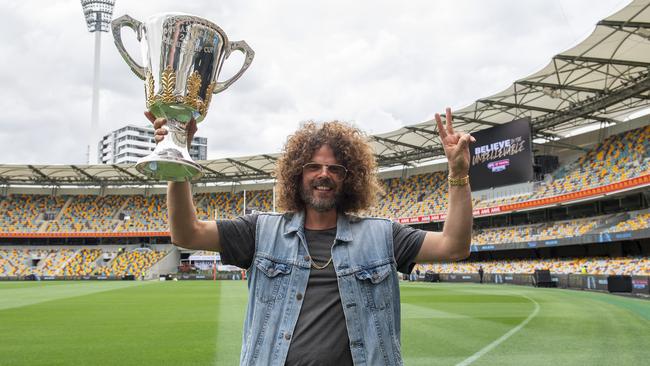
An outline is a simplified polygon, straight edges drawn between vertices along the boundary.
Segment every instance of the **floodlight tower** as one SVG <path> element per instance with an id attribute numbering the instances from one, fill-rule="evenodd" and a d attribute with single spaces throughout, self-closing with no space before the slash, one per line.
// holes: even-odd
<path id="1" fill-rule="evenodd" d="M 89 32 L 95 33 L 94 65 L 93 80 L 92 108 L 90 130 L 88 135 L 87 156 L 87 164 L 98 163 L 98 148 L 93 150 L 93 146 L 97 146 L 98 141 L 95 136 L 99 136 L 98 129 L 99 107 L 99 91 L 100 61 L 101 37 L 101 32 L 108 32 L 110 27 L 115 0 L 81 0 L 81 3 Z"/>

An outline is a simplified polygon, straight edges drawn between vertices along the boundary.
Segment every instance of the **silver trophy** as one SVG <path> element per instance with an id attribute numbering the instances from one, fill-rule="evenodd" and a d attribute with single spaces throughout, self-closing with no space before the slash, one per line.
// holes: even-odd
<path id="1" fill-rule="evenodd" d="M 136 164 L 136 170 L 156 180 L 185 181 L 199 178 L 202 174 L 201 166 L 191 159 L 187 147 L 186 125 L 193 117 L 198 123 L 206 117 L 212 95 L 224 91 L 244 73 L 254 59 L 254 52 L 245 41 L 230 42 L 222 29 L 210 21 L 194 16 L 178 13 L 166 13 L 153 16 L 144 23 L 125 15 L 112 21 L 111 25 L 115 43 L 121 55 L 137 76 L 145 81 L 146 107 L 157 118 L 163 117 L 167 119 L 165 127 L 169 134 L 159 143 L 151 154 L 140 159 Z M 243 52 L 245 58 L 241 69 L 227 81 L 217 81 L 223 62 L 234 50 Z M 122 42 L 121 31 L 123 27 L 129 27 L 134 31 L 141 46 L 144 67 L 137 63 L 127 52 Z"/>

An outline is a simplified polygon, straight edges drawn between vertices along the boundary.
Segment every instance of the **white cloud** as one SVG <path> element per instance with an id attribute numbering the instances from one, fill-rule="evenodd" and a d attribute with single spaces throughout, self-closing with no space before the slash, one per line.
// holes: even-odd
<path id="1" fill-rule="evenodd" d="M 458 108 L 503 89 L 512 82 L 541 68 L 556 54 L 576 44 L 593 30 L 596 22 L 624 6 L 626 2 L 614 0 L 596 2 L 584 0 L 576 1 L 411 1 L 399 5 L 394 1 L 333 1 L 321 2 L 288 1 L 137 1 L 116 0 L 114 18 L 126 13 L 140 21 L 157 12 L 178 11 L 200 15 L 220 25 L 232 40 L 245 39 L 257 53 L 252 66 L 231 88 L 214 97 L 208 117 L 199 127 L 199 135 L 209 137 L 208 158 L 278 152 L 287 137 L 302 121 L 338 119 L 352 122 L 369 133 L 381 133 L 426 120 L 448 105 Z M 48 1 L 27 0 L 0 3 L 3 21 L 0 25 L 0 54 L 4 57 L 0 71 L 0 152 L 4 163 L 81 163 L 85 161 L 85 138 L 90 118 L 94 37 L 87 32 L 80 4 L 73 1 Z M 111 35 L 105 32 L 102 41 L 100 116 L 100 134 L 130 123 L 144 124 L 143 82 L 133 75 L 114 47 Z M 239 68 L 243 58 L 235 53 L 225 64 L 222 80 Z M 133 51 L 137 52 L 134 37 L 125 36 Z"/>

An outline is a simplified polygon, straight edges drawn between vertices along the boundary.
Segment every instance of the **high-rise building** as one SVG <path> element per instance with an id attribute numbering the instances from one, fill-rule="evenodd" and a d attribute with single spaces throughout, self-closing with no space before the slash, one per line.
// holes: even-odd
<path id="1" fill-rule="evenodd" d="M 154 139 L 154 131 L 152 126 L 141 126 L 128 125 L 119 129 L 113 131 L 103 137 L 98 145 L 98 162 L 104 164 L 118 164 L 135 163 L 142 157 L 149 155 L 154 149 L 156 145 Z M 193 160 L 207 160 L 207 138 L 194 136 L 189 153 Z"/>

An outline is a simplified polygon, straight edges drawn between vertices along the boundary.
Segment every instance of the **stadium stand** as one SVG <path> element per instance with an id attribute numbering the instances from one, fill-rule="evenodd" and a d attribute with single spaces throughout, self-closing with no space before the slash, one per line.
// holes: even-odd
<path id="1" fill-rule="evenodd" d="M 168 230 L 165 196 L 119 195 L 100 196 L 76 195 L 55 196 L 18 194 L 0 198 L 0 232 L 14 232 L 18 233 L 35 232 L 57 233 L 74 232 L 152 232 Z M 620 134 L 611 136 L 572 162 L 553 173 L 550 181 L 539 183 L 533 193 L 489 200 L 474 199 L 474 208 L 480 208 L 519 202 L 564 194 L 644 175 L 650 174 L 650 125 Z M 404 178 L 392 178 L 383 181 L 384 194 L 375 207 L 364 214 L 371 216 L 395 218 L 444 213 L 447 209 L 447 195 L 446 172 L 435 172 L 416 175 Z M 244 213 L 244 192 L 197 193 L 194 198 L 197 209 L 199 219 L 232 218 Z M 246 191 L 246 211 L 271 211 L 273 206 L 271 190 Z M 593 228 L 584 226 L 580 228 L 560 227 L 537 233 L 540 237 L 555 237 L 559 234 L 554 231 L 588 230 Z M 643 216 L 636 225 L 643 225 Z"/>
<path id="2" fill-rule="evenodd" d="M 544 184 L 533 194 L 532 198 L 551 196 L 577 191 L 593 187 L 621 181 L 641 175 L 650 173 L 650 125 L 644 127 L 608 137 L 596 147 L 580 157 L 574 162 L 563 167 L 553 174 L 553 181 L 549 184 Z"/>
<path id="3" fill-rule="evenodd" d="M 0 249 L 0 277 L 23 277 L 28 275 L 45 276 L 74 276 L 99 275 L 120 277 L 126 275 L 134 275 L 139 276 L 167 254 L 164 250 L 153 250 L 146 248 L 138 248 L 128 251 L 120 251 L 113 249 L 90 247 L 73 249 L 57 247 L 46 249 L 32 249 L 24 247 L 22 248 Z"/>
<path id="4" fill-rule="evenodd" d="M 80 195 L 78 196 L 62 196 L 66 201 L 59 214 L 56 222 L 50 223 L 45 231 L 50 232 L 54 231 L 69 232 L 112 231 L 115 227 L 117 223 L 114 217 L 121 206 L 117 196 L 98 196 Z"/>
<path id="5" fill-rule="evenodd" d="M 81 276 L 94 274 L 97 259 L 101 256 L 103 250 L 95 248 L 83 248 L 75 253 L 73 257 L 68 261 L 62 269 L 61 274 L 65 276 Z"/>
<path id="6" fill-rule="evenodd" d="M 163 257 L 166 253 L 162 251 L 147 249 L 136 249 L 126 252 L 118 253 L 109 265 L 104 266 L 97 269 L 96 273 L 102 275 L 119 277 L 126 275 L 133 275 L 140 276 L 142 272 L 150 267 Z"/>
<path id="7" fill-rule="evenodd" d="M 0 197 L 0 232 L 39 232 L 42 224 L 49 220 L 54 220 L 65 204 L 65 197 L 39 195 L 18 194 L 7 197 Z"/>
<path id="8" fill-rule="evenodd" d="M 532 273 L 536 270 L 549 269 L 552 273 L 565 274 L 577 274 L 582 273 L 582 268 L 586 266 L 586 273 L 590 274 L 607 275 L 650 275 L 650 257 L 618 257 L 614 258 L 602 257 L 582 257 L 580 258 L 519 259 L 499 260 L 475 262 L 463 262 L 441 263 L 423 265 L 419 267 L 421 271 L 432 271 L 438 273 L 477 273 L 480 265 L 486 273 Z"/>
<path id="9" fill-rule="evenodd" d="M 650 228 L 650 213 L 636 213 L 631 213 L 632 217 L 624 221 L 620 222 L 614 226 L 605 230 L 605 232 L 614 232 L 627 231 L 640 230 Z"/>
<path id="10" fill-rule="evenodd" d="M 202 220 L 212 219 L 231 218 L 243 214 L 243 210 L 242 207 L 244 198 L 242 192 L 233 193 L 231 192 L 217 192 L 215 193 L 210 193 L 198 194 L 194 196 L 195 203 L 197 210 L 197 216 Z"/>
<path id="11" fill-rule="evenodd" d="M 148 197 L 135 195 L 126 198 L 121 214 L 123 219 L 117 226 L 116 231 L 141 231 L 145 232 L 156 231 L 167 231 L 167 216 L 165 195 L 153 195 Z"/>
<path id="12" fill-rule="evenodd" d="M 14 194 L 0 197 L 0 233 L 113 233 L 166 232 L 168 228 L 165 195 L 72 195 Z M 561 167 L 531 193 L 490 200 L 473 199 L 475 208 L 490 207 L 548 197 L 650 174 L 650 125 L 610 136 L 572 162 Z M 68 249 L 64 247 L 34 250 L 5 247 L 0 250 L 0 276 L 23 276 L 30 274 L 41 276 L 76 276 L 93 275 L 122 276 L 126 274 L 138 275 L 164 257 L 166 252 L 153 250 L 134 250 L 122 253 L 91 247 Z M 650 228 L 650 211 L 640 210 L 576 219 L 560 220 L 476 229 L 471 244 L 478 246 L 578 237 L 587 234 L 628 232 Z M 371 216 L 398 218 L 447 212 L 447 184 L 445 171 L 382 180 L 384 193 L 377 206 L 365 213 Z M 556 259 L 541 261 L 499 261 L 482 263 L 487 271 L 528 273 L 537 268 L 547 268 L 565 273 L 573 273 L 586 264 L 592 273 L 648 273 L 647 258 Z M 199 219 L 232 218 L 251 211 L 271 211 L 273 207 L 273 192 L 269 190 L 251 190 L 235 192 L 200 193 L 193 195 Z M 476 271 L 474 263 L 439 264 L 438 271 Z"/>
<path id="13" fill-rule="evenodd" d="M 593 232 L 597 232 L 597 229 L 605 227 L 604 232 L 609 230 L 608 222 L 611 222 L 614 215 L 606 215 L 581 219 L 552 222 L 530 225 L 523 225 L 508 227 L 477 230 L 473 233 L 472 244 L 478 245 L 508 243 L 563 238 L 578 236 Z"/>
<path id="14" fill-rule="evenodd" d="M 400 217 L 415 216 L 424 213 L 429 213 L 442 212 L 446 210 L 447 177 L 445 172 L 436 172 L 412 176 L 404 179 L 400 178 L 396 178 L 385 180 L 383 186 L 385 193 L 377 206 L 365 214 L 371 216 L 396 218 Z"/>

